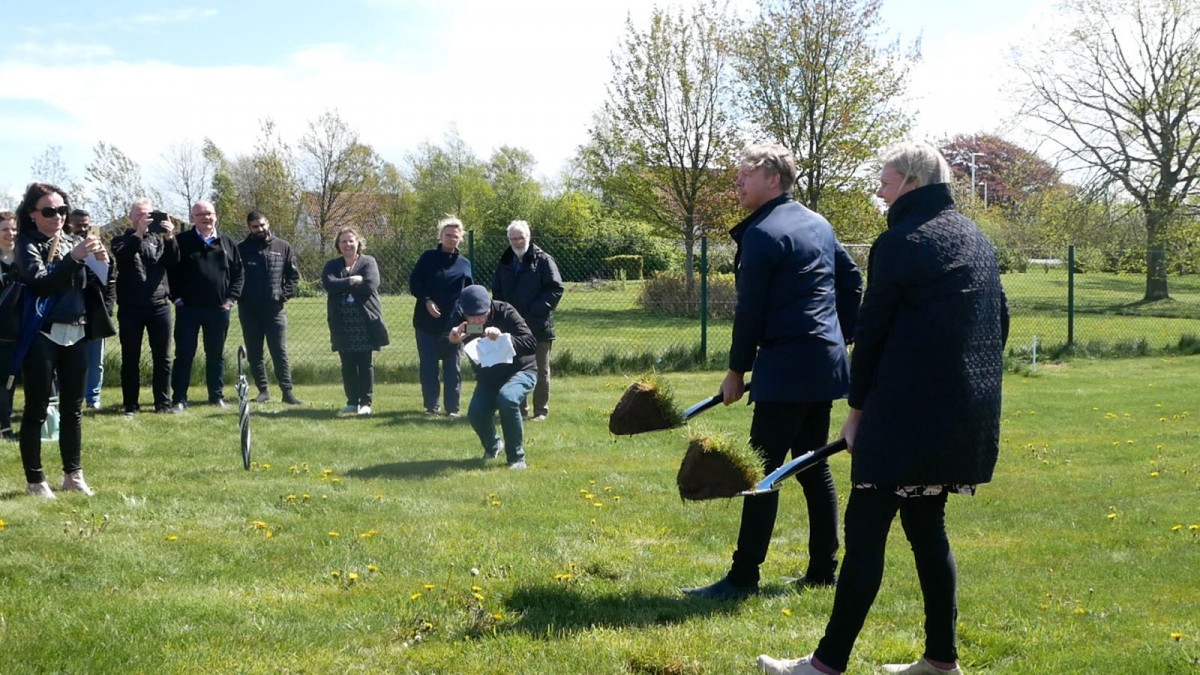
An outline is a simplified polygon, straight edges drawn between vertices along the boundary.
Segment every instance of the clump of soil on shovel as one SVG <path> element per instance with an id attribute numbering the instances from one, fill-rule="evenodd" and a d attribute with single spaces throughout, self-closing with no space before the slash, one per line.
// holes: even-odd
<path id="1" fill-rule="evenodd" d="M 610 416 L 609 425 L 610 432 L 616 435 L 629 435 L 652 431 L 676 428 L 684 422 L 682 414 L 675 406 L 672 393 L 667 385 L 655 378 L 647 377 L 634 382 L 624 393 Z"/>
<path id="2" fill-rule="evenodd" d="M 695 501 L 735 497 L 740 492 L 753 488 L 762 479 L 761 458 L 750 446 L 737 443 L 729 436 L 708 436 L 694 435 L 689 438 L 689 445 L 676 478 L 681 499 Z"/>

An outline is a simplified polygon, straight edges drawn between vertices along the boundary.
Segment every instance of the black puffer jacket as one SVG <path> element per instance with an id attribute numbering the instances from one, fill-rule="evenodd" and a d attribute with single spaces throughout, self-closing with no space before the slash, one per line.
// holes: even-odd
<path id="1" fill-rule="evenodd" d="M 85 338 L 108 338 L 117 333 L 111 318 L 109 306 L 105 296 L 104 285 L 84 263 L 76 260 L 68 254 L 80 239 L 64 233 L 60 238 L 57 256 L 51 256 L 52 239 L 33 229 L 18 236 L 15 253 L 16 276 L 38 297 L 56 297 L 55 303 L 39 328 L 44 331 L 53 323 L 85 323 Z"/>
<path id="2" fill-rule="evenodd" d="M 117 303 L 124 307 L 147 307 L 164 305 L 170 303 L 166 268 L 178 261 L 179 249 L 175 240 L 157 236 L 139 236 L 135 229 L 130 228 L 122 235 L 113 240 L 112 247 L 117 273 L 115 289 Z"/>
<path id="3" fill-rule="evenodd" d="M 531 245 L 520 261 L 519 269 L 514 263 L 517 256 L 510 246 L 499 261 L 491 289 L 493 298 L 511 304 L 521 316 L 539 342 L 551 341 L 555 339 L 553 312 L 561 299 L 564 288 L 561 276 L 554 259 L 547 253 L 535 245 Z"/>
<path id="4" fill-rule="evenodd" d="M 295 297 L 300 275 L 291 247 L 286 241 L 272 236 L 266 241 L 254 235 L 248 235 L 238 246 L 245 272 L 243 288 L 239 302 L 239 306 L 264 307 L 279 305 Z"/>
<path id="5" fill-rule="evenodd" d="M 854 448 L 851 481 L 893 486 L 989 482 L 997 459 L 1004 346 L 1008 328 L 1008 313 L 993 246 L 970 220 L 955 210 L 947 184 L 937 184 L 916 189 L 895 200 L 888 213 L 888 229 L 873 243 L 868 265 L 868 284 L 858 316 L 851 370 L 850 406 L 863 410 Z"/>

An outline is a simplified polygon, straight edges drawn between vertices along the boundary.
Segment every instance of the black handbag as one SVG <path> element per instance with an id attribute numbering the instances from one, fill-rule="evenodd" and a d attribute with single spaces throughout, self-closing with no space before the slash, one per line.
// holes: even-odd
<path id="1" fill-rule="evenodd" d="M 21 324 L 24 307 L 25 284 L 13 279 L 0 293 L 0 341 L 14 342 L 19 338 L 21 331 Z"/>

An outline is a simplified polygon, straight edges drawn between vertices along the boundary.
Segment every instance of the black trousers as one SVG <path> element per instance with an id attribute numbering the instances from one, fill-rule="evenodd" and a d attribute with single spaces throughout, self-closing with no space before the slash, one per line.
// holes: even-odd
<path id="1" fill-rule="evenodd" d="M 372 405 L 373 395 L 373 352 L 369 351 L 357 352 L 338 351 L 341 362 L 342 379 L 348 405 Z"/>
<path id="2" fill-rule="evenodd" d="M 831 402 L 786 403 L 755 402 L 749 442 L 763 455 L 765 472 L 769 473 L 783 464 L 789 452 L 795 457 L 824 445 L 828 437 Z M 796 475 L 805 495 L 809 518 L 809 560 L 805 576 L 814 579 L 832 579 L 837 566 L 837 517 L 838 509 L 835 485 L 827 462 L 823 461 Z M 729 578 L 735 585 L 746 586 L 759 582 L 759 566 L 765 561 L 777 514 L 779 498 L 778 492 L 744 499 L 739 537 Z"/>
<path id="3" fill-rule="evenodd" d="M 287 315 L 282 302 L 266 305 L 255 305 L 243 304 L 239 306 L 239 318 L 251 373 L 258 390 L 266 391 L 269 387 L 263 348 L 264 338 L 271 356 L 277 381 L 283 391 L 290 391 L 293 386 L 286 345 L 287 335 Z"/>
<path id="4" fill-rule="evenodd" d="M 826 665 L 841 671 L 846 669 L 852 648 L 878 591 L 883 575 L 887 536 L 897 511 L 914 555 L 918 577 L 924 600 L 926 641 L 924 657 L 950 663 L 957 662 L 956 639 L 956 565 L 945 530 L 945 509 L 947 494 L 925 497 L 899 497 L 887 489 L 852 489 L 849 499 L 845 519 L 846 550 L 830 619 L 815 654 Z"/>
<path id="5" fill-rule="evenodd" d="M 155 306 L 120 306 L 118 310 L 119 336 L 122 357 L 121 378 L 123 405 L 124 410 L 132 410 L 138 407 L 140 384 L 140 363 L 143 335 L 148 336 L 152 367 L 151 387 L 155 410 L 163 410 L 170 405 L 170 339 L 172 320 L 170 305 L 164 304 Z"/>
<path id="6" fill-rule="evenodd" d="M 193 363 L 196 353 L 200 333 L 203 329 L 203 341 L 206 364 L 206 381 L 210 403 L 223 397 L 224 365 L 224 346 L 229 325 L 230 311 L 219 307 L 203 308 L 179 306 L 176 313 L 175 338 L 176 355 L 172 376 L 172 402 L 187 402 Z"/>
<path id="7" fill-rule="evenodd" d="M 58 345 L 43 334 L 38 334 L 23 362 L 22 374 L 25 400 L 19 439 L 22 462 L 28 483 L 38 483 L 45 480 L 41 459 L 41 429 L 47 417 L 47 405 L 53 392 L 56 372 L 59 386 L 60 437 L 58 442 L 64 474 L 81 469 L 81 414 L 87 370 L 87 340 L 81 340 L 68 347 Z"/>

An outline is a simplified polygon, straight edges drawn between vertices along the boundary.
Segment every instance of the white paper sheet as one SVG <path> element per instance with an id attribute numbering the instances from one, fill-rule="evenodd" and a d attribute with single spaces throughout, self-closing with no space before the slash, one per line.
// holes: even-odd
<path id="1" fill-rule="evenodd" d="M 95 255 L 90 253 L 84 262 L 96 275 L 102 284 L 106 286 L 109 269 L 109 263 L 103 262 L 98 260 Z"/>
<path id="2" fill-rule="evenodd" d="M 464 344 L 464 353 L 475 363 L 482 367 L 488 367 L 500 364 L 507 364 L 512 363 L 515 356 L 515 349 L 513 345 L 511 335 L 503 332 L 495 341 L 484 336 Z"/>

